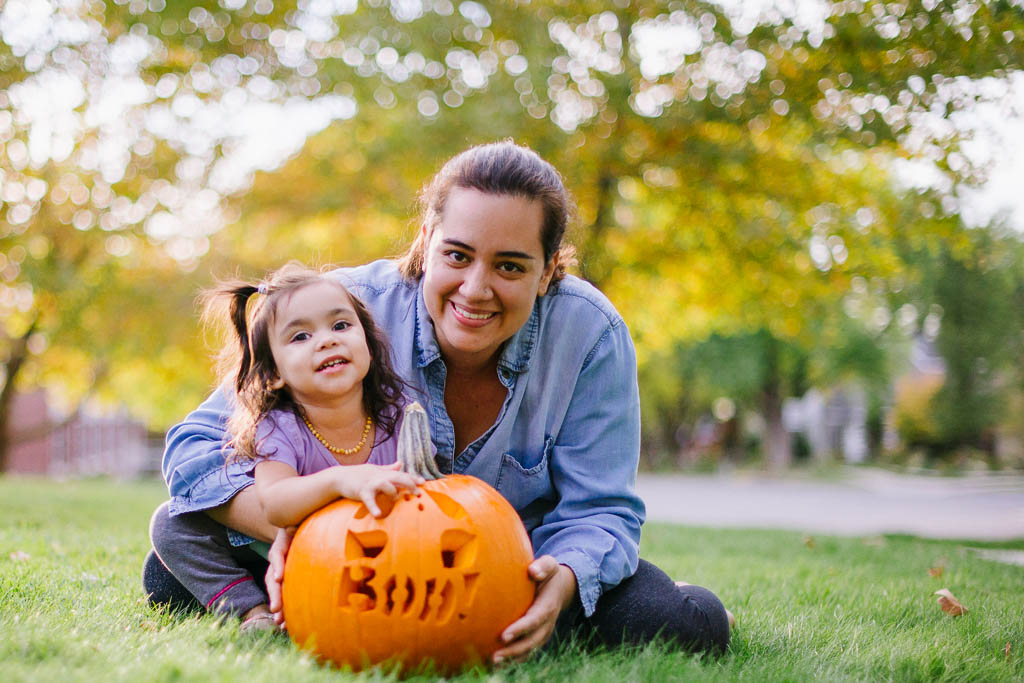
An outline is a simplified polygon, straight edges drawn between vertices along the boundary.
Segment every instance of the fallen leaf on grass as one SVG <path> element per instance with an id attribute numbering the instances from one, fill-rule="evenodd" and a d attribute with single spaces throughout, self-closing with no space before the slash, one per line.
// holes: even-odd
<path id="1" fill-rule="evenodd" d="M 928 569 L 928 573 L 930 577 L 934 578 L 938 578 L 942 576 L 944 572 L 944 566 L 940 565 Z"/>
<path id="2" fill-rule="evenodd" d="M 21 550 L 13 551 L 9 556 L 11 560 L 19 562 L 24 562 L 30 560 L 30 555 L 25 552 Z"/>
<path id="3" fill-rule="evenodd" d="M 813 536 L 804 536 L 803 543 L 807 548 L 812 549 L 814 548 L 816 544 L 815 540 Z"/>
<path id="4" fill-rule="evenodd" d="M 967 609 L 958 601 L 948 589 L 943 588 L 935 592 L 935 595 L 939 595 L 938 603 L 943 611 L 952 616 L 960 616 L 967 613 Z"/>
<path id="5" fill-rule="evenodd" d="M 1008 659 L 1011 655 L 1011 643 L 1007 642 L 1004 649 L 1004 656 Z"/>

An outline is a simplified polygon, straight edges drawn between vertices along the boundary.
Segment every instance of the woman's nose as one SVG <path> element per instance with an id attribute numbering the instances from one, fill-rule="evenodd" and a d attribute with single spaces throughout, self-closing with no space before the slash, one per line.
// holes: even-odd
<path id="1" fill-rule="evenodd" d="M 488 270 L 481 264 L 475 264 L 464 271 L 464 277 L 460 289 L 460 293 L 468 299 L 473 300 L 488 299 L 492 296 Z"/>

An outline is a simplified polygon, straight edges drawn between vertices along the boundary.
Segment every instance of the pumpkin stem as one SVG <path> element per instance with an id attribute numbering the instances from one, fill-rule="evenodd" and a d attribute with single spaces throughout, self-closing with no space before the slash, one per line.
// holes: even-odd
<path id="1" fill-rule="evenodd" d="M 431 445 L 428 417 L 422 406 L 417 402 L 413 402 L 405 408 L 404 420 L 400 430 L 397 451 L 397 458 L 401 465 L 402 471 L 412 474 L 421 476 L 427 480 L 439 479 L 444 476 L 437 467 L 434 458 Z"/>

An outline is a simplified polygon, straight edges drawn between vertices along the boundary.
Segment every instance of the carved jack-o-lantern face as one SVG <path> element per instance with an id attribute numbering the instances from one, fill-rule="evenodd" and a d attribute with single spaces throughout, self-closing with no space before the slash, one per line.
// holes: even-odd
<path id="1" fill-rule="evenodd" d="M 284 612 L 289 634 L 299 645 L 325 659 L 356 668 L 391 660 L 412 668 L 429 660 L 440 672 L 454 672 L 470 664 L 486 662 L 501 645 L 500 632 L 527 611 L 536 590 L 526 571 L 533 557 L 530 542 L 516 512 L 500 494 L 479 479 L 456 474 L 424 484 L 392 505 L 378 497 L 384 516 L 375 519 L 360 502 L 339 499 L 308 518 L 296 534 L 288 554 L 283 588 Z"/>
<path id="2" fill-rule="evenodd" d="M 369 515 L 364 505 L 357 511 L 346 536 L 338 604 L 341 609 L 357 612 L 374 611 L 397 618 L 413 618 L 428 623 L 441 624 L 451 619 L 457 608 L 464 615 L 475 599 L 479 572 L 477 565 L 479 534 L 461 505 L 443 493 L 417 491 L 416 495 L 406 494 L 405 500 L 416 504 L 415 516 L 421 535 L 419 543 L 391 543 L 390 535 L 398 532 L 390 514 L 378 520 Z M 410 557 L 419 550 L 417 545 L 429 550 Z M 411 564 L 417 568 L 415 572 L 405 570 Z"/>
<path id="3" fill-rule="evenodd" d="M 533 554 L 530 541 L 516 511 L 499 493 L 478 478 L 462 475 L 442 476 L 433 464 L 426 414 L 417 403 L 407 408 L 397 450 L 404 469 L 428 480 L 396 501 L 378 495 L 381 518 L 372 517 L 363 503 L 353 500 L 338 500 L 311 515 L 301 524 L 292 542 L 286 563 L 283 587 L 284 616 L 292 640 L 322 658 L 355 668 L 390 660 L 412 668 L 429 661 L 441 672 L 452 672 L 472 663 L 485 662 L 501 647 L 500 632 L 526 612 L 534 598 L 535 587 L 527 572 Z"/>

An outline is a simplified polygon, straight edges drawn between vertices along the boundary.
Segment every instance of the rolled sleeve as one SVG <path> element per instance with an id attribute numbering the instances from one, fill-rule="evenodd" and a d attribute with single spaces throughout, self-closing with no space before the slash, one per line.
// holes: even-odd
<path id="1" fill-rule="evenodd" d="M 240 490 L 252 484 L 253 480 L 240 465 L 226 462 L 226 456 L 231 452 L 225 447 L 226 435 L 225 424 L 232 408 L 223 390 L 218 389 L 182 422 L 168 430 L 162 464 L 162 471 L 171 496 L 169 513 L 173 515 L 216 507 L 228 501 Z"/>
<path id="2" fill-rule="evenodd" d="M 587 616 L 592 613 L 604 588 L 614 586 L 634 573 L 637 566 L 640 531 L 644 518 L 644 505 L 634 490 L 639 457 L 640 417 L 634 348 L 626 326 L 621 320 L 609 326 L 588 355 L 576 383 L 568 411 L 551 452 L 550 467 L 552 483 L 558 494 L 558 502 L 533 532 L 533 540 L 538 555 L 549 554 L 572 569 L 576 575 L 581 602 Z"/>

